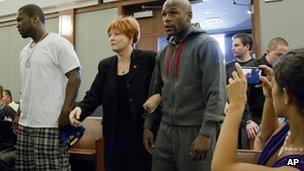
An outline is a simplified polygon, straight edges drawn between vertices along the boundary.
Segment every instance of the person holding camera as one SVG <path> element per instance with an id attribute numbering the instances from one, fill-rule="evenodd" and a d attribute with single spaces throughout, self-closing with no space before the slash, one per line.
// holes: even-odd
<path id="1" fill-rule="evenodd" d="M 261 77 L 262 86 L 265 99 L 261 129 L 257 138 L 261 140 L 263 147 L 256 164 L 241 163 L 237 161 L 237 134 L 234 132 L 238 130 L 245 107 L 247 99 L 247 82 L 240 65 L 236 64 L 237 71 L 234 71 L 229 79 L 229 85 L 226 87 L 228 99 L 230 102 L 225 120 L 221 131 L 219 137 L 212 162 L 212 171 L 224 171 L 228 170 L 239 171 L 257 171 L 255 170 L 269 171 L 276 170 L 289 171 L 304 170 L 304 110 L 304 93 L 303 89 L 304 83 L 304 75 L 299 73 L 304 73 L 304 48 L 291 51 L 281 57 L 278 62 L 273 65 L 273 70 L 265 65 L 259 66 L 266 72 L 266 77 Z M 288 123 L 283 126 L 278 121 L 277 117 L 286 117 Z"/>

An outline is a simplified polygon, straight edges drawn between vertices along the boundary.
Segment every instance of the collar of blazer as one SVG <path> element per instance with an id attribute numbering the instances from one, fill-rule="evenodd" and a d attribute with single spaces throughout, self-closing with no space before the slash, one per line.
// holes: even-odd
<path id="1" fill-rule="evenodd" d="M 142 67 L 143 61 L 143 56 L 142 56 L 140 51 L 138 50 L 133 50 L 131 54 L 131 60 L 129 72 L 128 79 L 127 83 L 130 84 L 128 83 L 132 82 L 138 70 Z M 116 91 L 117 89 L 117 56 L 114 56 L 113 60 L 111 60 L 108 73 L 107 73 L 110 84 Z"/>

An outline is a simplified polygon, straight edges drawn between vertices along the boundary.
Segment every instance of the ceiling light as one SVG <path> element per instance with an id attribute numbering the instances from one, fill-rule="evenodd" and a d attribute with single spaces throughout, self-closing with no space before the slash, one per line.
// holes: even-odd
<path id="1" fill-rule="evenodd" d="M 211 13 L 212 10 L 210 9 L 206 9 L 204 12 L 205 16 L 206 15 L 212 14 Z"/>
<path id="2" fill-rule="evenodd" d="M 211 18 L 205 18 L 205 21 L 209 24 L 220 24 L 224 22 L 222 18 L 220 17 L 215 17 Z"/>

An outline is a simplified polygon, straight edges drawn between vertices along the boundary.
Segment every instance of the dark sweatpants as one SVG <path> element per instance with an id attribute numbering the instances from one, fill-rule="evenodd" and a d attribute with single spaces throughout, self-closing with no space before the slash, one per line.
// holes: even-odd
<path id="1" fill-rule="evenodd" d="M 205 157 L 203 160 L 195 161 L 191 159 L 190 155 L 190 151 L 192 144 L 194 140 L 197 136 L 200 130 L 200 126 L 175 126 L 169 125 L 163 122 L 162 121 L 156 138 L 155 147 L 152 158 L 152 171 L 211 171 L 211 165 L 212 155 L 215 147 L 216 137 L 216 128 L 213 129 L 211 135 L 211 148 L 207 152 Z"/>

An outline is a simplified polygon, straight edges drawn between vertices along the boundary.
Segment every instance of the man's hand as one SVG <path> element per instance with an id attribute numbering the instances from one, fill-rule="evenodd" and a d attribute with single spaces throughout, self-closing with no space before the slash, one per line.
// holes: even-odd
<path id="1" fill-rule="evenodd" d="M 19 128 L 19 116 L 15 116 L 14 121 L 13 119 L 13 123 L 12 130 L 13 128 L 13 133 L 17 135 L 18 134 L 20 133 L 18 126 Z"/>
<path id="2" fill-rule="evenodd" d="M 82 112 L 82 111 L 80 107 L 76 107 L 70 112 L 69 116 L 69 120 L 71 124 L 72 125 L 76 127 L 80 125 L 82 123 L 80 122 L 79 121 L 80 116 Z"/>
<path id="3" fill-rule="evenodd" d="M 144 108 L 146 112 L 151 113 L 153 113 L 157 108 L 161 101 L 161 95 L 159 94 L 155 94 L 151 96 L 143 105 Z"/>
<path id="4" fill-rule="evenodd" d="M 152 151 L 154 147 L 154 137 L 153 133 L 150 129 L 146 128 L 144 128 L 143 133 L 143 142 L 146 149 L 151 155 L 152 153 Z"/>
<path id="5" fill-rule="evenodd" d="M 211 144 L 210 138 L 207 137 L 203 135 L 199 134 L 193 142 L 192 145 L 190 152 L 190 157 L 194 160 L 202 160 L 205 156 L 206 151 L 210 148 L 210 144 Z"/>
<path id="6" fill-rule="evenodd" d="M 255 139 L 255 138 L 257 135 L 259 128 L 259 126 L 253 121 L 251 120 L 247 123 L 246 127 L 247 133 L 248 138 L 251 139 Z"/>
<path id="7" fill-rule="evenodd" d="M 58 125 L 60 126 L 64 126 L 68 124 L 69 122 L 69 114 L 71 110 L 71 108 L 69 107 L 63 106 L 61 110 L 61 112 L 58 119 Z"/>

